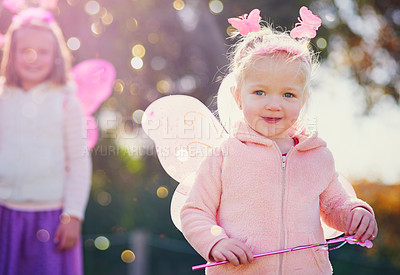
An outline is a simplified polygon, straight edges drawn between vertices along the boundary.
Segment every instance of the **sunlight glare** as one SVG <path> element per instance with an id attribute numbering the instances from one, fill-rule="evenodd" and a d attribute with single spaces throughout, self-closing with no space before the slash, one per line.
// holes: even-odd
<path id="1" fill-rule="evenodd" d="M 131 60 L 131 64 L 132 68 L 138 70 L 142 68 L 144 63 L 143 64 L 143 60 L 139 57 L 133 57 Z"/>
<path id="2" fill-rule="evenodd" d="M 164 186 L 162 186 L 158 188 L 157 191 L 157 195 L 159 198 L 163 198 L 162 199 L 167 197 L 169 192 L 168 193 L 168 189 Z"/>
<path id="3" fill-rule="evenodd" d="M 85 6 L 85 10 L 89 15 L 93 15 L 97 14 L 100 10 L 100 4 L 96 1 L 91 0 L 93 1 L 88 1 Z"/>
<path id="4" fill-rule="evenodd" d="M 106 250 L 108 249 L 110 245 L 110 241 L 105 237 L 104 236 L 100 236 L 96 238 L 94 242 L 95 247 L 100 250 Z"/>
<path id="5" fill-rule="evenodd" d="M 67 41 L 67 45 L 69 49 L 73 51 L 77 51 L 80 48 L 81 44 L 80 40 L 76 37 L 70 37 Z"/>
<path id="6" fill-rule="evenodd" d="M 180 0 L 176 0 L 173 2 L 173 6 L 177 11 L 178 9 L 178 11 L 183 9 L 185 5 L 184 1 Z"/>
<path id="7" fill-rule="evenodd" d="M 224 7 L 223 8 L 223 3 L 219 0 L 213 0 L 209 2 L 209 8 L 212 14 L 218 14 L 222 12 Z"/>
<path id="8" fill-rule="evenodd" d="M 143 55 L 144 57 L 146 51 L 143 45 L 141 44 L 137 44 L 132 47 L 132 54 L 134 57 L 138 57 L 143 58 Z"/>
<path id="9" fill-rule="evenodd" d="M 121 254 L 121 258 L 123 262 L 127 263 L 131 263 L 134 262 L 136 257 L 134 253 L 130 250 L 124 250 Z"/>
<path id="10" fill-rule="evenodd" d="M 132 115 L 132 118 L 135 123 L 140 124 L 141 124 L 142 118 L 144 114 L 144 111 L 139 109 L 137 110 L 135 110 Z"/>

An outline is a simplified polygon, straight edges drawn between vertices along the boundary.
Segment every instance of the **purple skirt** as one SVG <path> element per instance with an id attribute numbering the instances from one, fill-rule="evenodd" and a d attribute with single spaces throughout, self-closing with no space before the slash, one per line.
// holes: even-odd
<path id="1" fill-rule="evenodd" d="M 59 217 L 62 210 L 40 211 L 19 211 L 0 206 L 0 274 L 5 275 L 24 275 L 28 274 L 37 275 L 79 275 L 83 274 L 82 256 L 82 245 L 81 240 L 73 249 L 61 252 L 57 251 L 57 247 L 53 241 L 59 222 Z"/>

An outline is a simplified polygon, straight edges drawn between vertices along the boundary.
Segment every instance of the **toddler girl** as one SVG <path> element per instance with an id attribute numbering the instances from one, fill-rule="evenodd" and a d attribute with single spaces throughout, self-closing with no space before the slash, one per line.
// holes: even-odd
<path id="1" fill-rule="evenodd" d="M 76 88 L 68 81 L 70 59 L 62 33 L 50 12 L 40 9 L 25 9 L 15 16 L 6 36 L 1 71 L 3 77 L 0 89 L 0 259 L 0 274 L 70 274 L 78 275 L 83 273 L 80 235 L 81 227 L 91 182 L 91 163 L 86 144 L 85 125 L 80 105 L 74 93 Z"/>
<path id="2" fill-rule="evenodd" d="M 332 156 L 324 141 L 317 137 L 317 132 L 307 136 L 301 126 L 299 116 L 309 97 L 309 84 L 315 60 L 307 38 L 298 40 L 292 37 L 301 37 L 302 32 L 298 29 L 290 35 L 285 32 L 278 32 L 267 26 L 259 26 L 259 11 L 255 10 L 246 18 L 230 20 L 243 35 L 233 49 L 231 56 L 231 74 L 237 83 L 229 88 L 228 94 L 220 91 L 219 97 L 227 94 L 230 98 L 219 98 L 222 107 L 233 99 L 241 118 L 235 125 L 232 137 L 223 143 L 218 154 L 207 157 L 200 167 L 191 193 L 181 212 L 182 230 L 189 243 L 208 261 L 229 261 L 229 264 L 206 268 L 207 274 L 332 274 L 327 250 L 316 248 L 253 259 L 254 254 L 325 241 L 319 217 L 329 226 L 363 240 L 373 240 L 377 234 L 377 227 L 372 208 L 366 203 L 347 194 L 339 181 Z M 224 107 L 232 114 L 236 112 Z M 228 117 L 221 112 L 220 117 Z"/>

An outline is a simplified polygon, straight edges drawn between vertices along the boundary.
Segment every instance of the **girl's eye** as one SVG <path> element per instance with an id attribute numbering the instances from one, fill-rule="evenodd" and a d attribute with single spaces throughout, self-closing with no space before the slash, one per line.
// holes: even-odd
<path id="1" fill-rule="evenodd" d="M 261 91 L 256 91 L 255 94 L 258 95 L 265 95 L 265 92 Z"/>
<path id="2" fill-rule="evenodd" d="M 293 93 L 287 92 L 285 94 L 284 92 L 284 97 L 289 98 L 295 97 L 295 95 Z"/>

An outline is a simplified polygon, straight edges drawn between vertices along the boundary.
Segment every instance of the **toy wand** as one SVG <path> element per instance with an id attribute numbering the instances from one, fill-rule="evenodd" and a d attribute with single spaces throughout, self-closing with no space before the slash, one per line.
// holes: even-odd
<path id="1" fill-rule="evenodd" d="M 342 243 L 338 246 L 331 249 L 326 248 L 326 250 L 333 250 L 337 249 L 341 247 L 347 243 L 352 244 L 357 244 L 364 247 L 371 248 L 373 245 L 371 241 L 367 240 L 363 241 L 355 239 L 354 236 L 346 236 L 333 239 L 329 240 L 323 243 L 319 243 L 313 244 L 303 245 L 290 248 L 262 253 L 253 255 L 253 258 L 263 257 L 266 256 L 279 254 L 306 249 L 322 246 L 327 246 L 331 244 Z M 201 269 L 208 267 L 211 267 L 224 264 L 229 263 L 229 261 L 220 261 L 218 262 L 214 262 L 193 266 L 192 269 L 193 271 Z"/>

